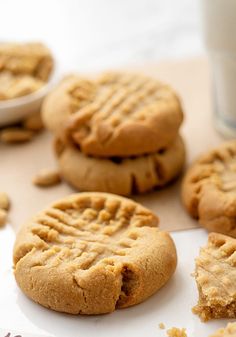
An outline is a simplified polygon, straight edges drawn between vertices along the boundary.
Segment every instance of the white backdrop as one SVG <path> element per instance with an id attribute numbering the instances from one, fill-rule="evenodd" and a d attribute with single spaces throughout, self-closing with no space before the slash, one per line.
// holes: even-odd
<path id="1" fill-rule="evenodd" d="M 56 55 L 61 69 L 68 70 L 76 68 L 80 71 L 86 71 L 97 70 L 102 68 L 119 66 L 125 64 L 133 64 L 149 62 L 167 58 L 185 57 L 202 54 L 202 49 L 199 25 L 199 0 L 86 0 L 0 0 L 0 7 L 1 16 L 0 23 L 0 40 L 43 40 L 52 48 Z"/>

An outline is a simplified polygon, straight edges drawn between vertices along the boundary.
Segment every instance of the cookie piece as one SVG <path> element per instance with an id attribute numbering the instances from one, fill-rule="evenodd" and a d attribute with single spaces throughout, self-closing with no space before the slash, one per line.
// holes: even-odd
<path id="1" fill-rule="evenodd" d="M 183 181 L 182 190 L 182 198 L 185 206 L 191 216 L 199 220 L 200 224 L 210 231 L 218 232 L 236 237 L 236 140 L 226 142 L 217 148 L 202 156 L 196 161 L 188 171 Z"/>
<path id="2" fill-rule="evenodd" d="M 46 99 L 43 106 L 43 118 L 46 126 L 60 137 L 64 136 L 78 145 L 83 153 L 101 157 L 142 155 L 148 153 L 153 153 L 169 145 L 177 136 L 178 130 L 183 119 L 183 114 L 180 102 L 172 88 L 153 79 L 141 75 L 118 72 L 112 72 L 104 74 L 93 80 L 83 79 L 75 75 L 67 77 Z"/>
<path id="3" fill-rule="evenodd" d="M 210 337 L 235 337 L 236 335 L 236 323 L 228 323 L 226 327 L 227 328 L 222 328 L 216 331 L 216 332 L 209 336 Z"/>
<path id="4" fill-rule="evenodd" d="M 236 318 L 236 239 L 217 233 L 210 233 L 208 239 L 207 247 L 201 248 L 199 257 L 196 260 L 195 276 L 199 294 L 199 300 L 197 305 L 193 309 L 193 313 L 198 314 L 202 321 L 207 321 L 214 318 Z"/>
<path id="5" fill-rule="evenodd" d="M 55 203 L 50 207 L 40 213 L 23 227 L 17 236 L 14 249 L 14 264 L 16 281 L 24 293 L 30 298 L 44 306 L 54 310 L 74 314 L 99 314 L 112 312 L 117 308 L 124 308 L 134 305 L 143 301 L 154 293 L 168 281 L 176 267 L 176 253 L 175 246 L 169 234 L 158 229 L 158 218 L 149 210 L 131 200 L 105 193 L 81 193 L 69 196 Z"/>
<path id="6" fill-rule="evenodd" d="M 165 150 L 149 155 L 131 158 L 117 158 L 109 159 L 89 157 L 85 155 L 74 146 L 64 146 L 58 139 L 56 142 L 56 150 L 58 158 L 59 169 L 63 178 L 80 191 L 93 191 L 108 192 L 123 195 L 130 195 L 134 193 L 143 193 L 151 190 L 156 187 L 162 187 L 178 176 L 183 167 L 185 159 L 185 150 L 183 142 L 180 136 L 174 142 L 170 147 Z"/>

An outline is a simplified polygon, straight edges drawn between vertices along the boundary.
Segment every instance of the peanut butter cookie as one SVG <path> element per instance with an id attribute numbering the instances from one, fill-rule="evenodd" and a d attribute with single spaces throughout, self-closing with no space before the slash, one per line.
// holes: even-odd
<path id="1" fill-rule="evenodd" d="M 60 140 L 56 140 L 56 149 L 60 171 L 65 180 L 81 191 L 93 191 L 108 192 L 127 196 L 133 193 L 143 193 L 151 190 L 156 187 L 162 187 L 171 181 L 179 175 L 183 167 L 185 160 L 185 150 L 183 142 L 179 135 L 172 145 L 165 150 L 157 152 L 153 154 L 131 158 L 112 158 L 110 159 L 90 157 L 85 155 L 74 146 L 63 146 Z"/>
<path id="2" fill-rule="evenodd" d="M 200 249 L 200 255 L 196 260 L 195 276 L 199 294 L 199 300 L 197 306 L 193 307 L 193 312 L 199 315 L 204 322 L 214 318 L 236 318 L 236 239 L 217 233 L 210 233 L 207 246 Z"/>
<path id="3" fill-rule="evenodd" d="M 21 228 L 16 240 L 14 250 L 14 264 L 16 281 L 24 293 L 30 298 L 44 306 L 54 310 L 74 314 L 99 314 L 111 312 L 117 308 L 124 308 L 134 305 L 143 301 L 154 293 L 168 281 L 176 267 L 176 253 L 175 246 L 169 234 L 158 229 L 158 219 L 151 211 L 128 199 L 109 194 L 99 193 L 82 193 L 69 196 L 55 203 L 50 207 L 43 211 Z"/>
<path id="4" fill-rule="evenodd" d="M 65 137 L 79 146 L 82 152 L 88 155 L 103 157 L 119 156 L 124 157 L 149 153 L 154 153 L 172 143 L 177 136 L 180 125 L 183 119 L 183 114 L 180 102 L 172 88 L 153 79 L 141 75 L 125 73 L 111 72 L 102 75 L 93 80 L 79 78 L 78 76 L 68 76 L 45 100 L 43 108 L 43 117 L 46 126 L 55 133 L 57 137 Z"/>
<path id="5" fill-rule="evenodd" d="M 183 181 L 182 190 L 182 197 L 184 205 L 190 214 L 195 218 L 199 220 L 200 224 L 210 231 L 218 232 L 236 237 L 236 141 L 234 140 L 222 144 L 222 145 L 199 158 L 188 171 Z"/>

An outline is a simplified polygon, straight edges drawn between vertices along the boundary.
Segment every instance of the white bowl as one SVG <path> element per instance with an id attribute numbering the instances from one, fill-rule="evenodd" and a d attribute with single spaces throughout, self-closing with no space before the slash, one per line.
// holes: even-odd
<path id="1" fill-rule="evenodd" d="M 0 126 L 3 126 L 15 123 L 21 120 L 32 113 L 39 111 L 43 100 L 49 91 L 51 86 L 51 82 L 47 82 L 43 87 L 36 91 L 27 95 L 16 98 L 3 101 L 0 101 Z"/>

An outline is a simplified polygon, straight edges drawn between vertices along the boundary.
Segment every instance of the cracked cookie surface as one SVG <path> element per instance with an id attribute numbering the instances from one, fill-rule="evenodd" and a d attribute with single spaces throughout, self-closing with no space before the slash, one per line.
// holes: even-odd
<path id="1" fill-rule="evenodd" d="M 206 247 L 201 248 L 199 257 L 196 260 L 195 277 L 199 293 L 199 300 L 197 305 L 193 309 L 193 313 L 198 314 L 202 321 L 206 321 L 216 318 L 236 318 L 236 239 L 219 233 L 210 233 L 208 239 L 208 243 Z"/>
<path id="2" fill-rule="evenodd" d="M 111 312 L 118 308 L 124 308 L 141 302 L 150 296 L 167 282 L 175 270 L 177 261 L 175 246 L 169 234 L 158 229 L 158 219 L 152 212 L 131 200 L 110 194 L 94 192 L 75 194 L 56 202 L 50 207 L 39 214 L 22 228 L 17 236 L 14 248 L 14 264 L 16 281 L 24 293 L 30 298 L 44 306 L 55 310 L 75 314 L 98 314 Z"/>
<path id="3" fill-rule="evenodd" d="M 199 220 L 200 224 L 210 231 L 218 232 L 236 237 L 236 141 L 234 140 L 222 144 L 222 145 L 202 156 L 190 167 L 183 181 L 182 190 L 182 197 L 184 205 L 190 214 L 195 218 Z"/>
<path id="4" fill-rule="evenodd" d="M 53 67 L 53 60 L 50 52 L 47 47 L 40 43 L 27 43 L 23 44 L 11 43 L 0 43 L 0 101 L 20 97 L 31 93 L 41 88 L 48 80 Z"/>
<path id="5" fill-rule="evenodd" d="M 80 78 L 79 76 L 69 76 L 61 82 L 55 90 L 45 100 L 43 108 L 43 114 L 45 125 L 60 137 L 64 137 L 68 140 L 78 145 L 83 153 L 101 157 L 140 155 L 155 152 L 169 145 L 177 136 L 180 125 L 183 119 L 183 114 L 180 102 L 173 89 L 166 85 L 161 83 L 156 80 L 142 75 L 117 72 L 111 72 L 101 75 L 93 80 Z"/>
<path id="6" fill-rule="evenodd" d="M 165 150 L 153 154 L 131 158 L 113 158 L 109 159 L 88 157 L 81 152 L 74 146 L 63 145 L 60 140 L 56 140 L 55 145 L 60 171 L 65 180 L 81 191 L 95 191 L 115 193 L 121 195 L 129 195 L 137 193 L 143 193 L 151 190 L 157 187 L 162 187 L 171 181 L 179 175 L 183 167 L 185 160 L 185 148 L 181 137 L 179 135 L 176 140 Z"/>

